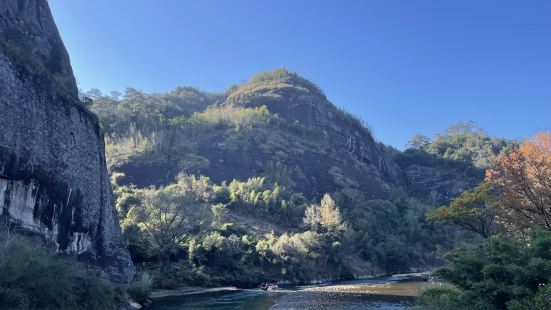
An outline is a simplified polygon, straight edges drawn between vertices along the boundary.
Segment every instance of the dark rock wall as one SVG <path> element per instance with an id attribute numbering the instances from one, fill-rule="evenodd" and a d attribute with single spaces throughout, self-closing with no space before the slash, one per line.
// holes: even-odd
<path id="1" fill-rule="evenodd" d="M 276 114 L 289 123 L 313 129 L 323 133 L 324 139 L 319 143 L 325 149 L 324 153 L 315 148 L 307 149 L 303 154 L 295 154 L 281 161 L 291 168 L 297 166 L 301 168 L 301 174 L 306 177 L 297 182 L 296 188 L 309 196 L 319 196 L 326 192 L 332 192 L 347 187 L 361 189 L 369 198 L 385 198 L 393 186 L 405 185 L 404 173 L 396 163 L 388 156 L 361 122 L 345 112 L 337 109 L 325 96 L 320 90 L 306 82 L 291 80 L 283 80 L 272 83 L 266 82 L 251 86 L 250 90 L 237 95 L 231 95 L 227 100 L 226 104 L 250 107 L 258 107 L 266 105 L 270 112 Z M 264 162 L 261 155 L 251 159 Z M 247 150 L 249 154 L 254 154 L 254 150 Z"/>
<path id="2" fill-rule="evenodd" d="M 9 216 L 23 227 L 40 234 L 55 245 L 59 252 L 76 255 L 82 260 L 100 268 L 110 279 L 119 282 L 127 282 L 133 277 L 134 268 L 123 242 L 113 199 L 105 162 L 103 136 L 96 118 L 80 105 L 77 96 L 77 89 L 68 58 L 45 0 L 2 0 L 0 14 L 0 214 Z"/>

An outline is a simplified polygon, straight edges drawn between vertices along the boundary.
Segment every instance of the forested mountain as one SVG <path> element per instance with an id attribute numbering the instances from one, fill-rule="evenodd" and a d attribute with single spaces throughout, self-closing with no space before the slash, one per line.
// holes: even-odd
<path id="1" fill-rule="evenodd" d="M 165 94 L 146 94 L 130 88 L 123 94 L 104 95 L 95 89 L 83 95 L 92 99 L 91 110 L 98 115 L 106 137 L 107 162 L 114 182 L 117 204 L 124 234 L 134 261 L 147 265 L 158 259 L 164 267 L 157 271 L 160 286 L 194 283 L 212 284 L 227 283 L 249 285 L 268 278 L 296 281 L 350 277 L 362 274 L 407 271 L 412 267 L 425 268 L 436 263 L 437 251 L 455 244 L 458 231 L 425 221 L 425 212 L 483 181 L 483 165 L 511 143 L 505 140 L 491 137 L 469 124 L 458 125 L 431 140 L 421 136 L 415 136 L 404 153 L 376 141 L 363 121 L 334 106 L 314 83 L 284 69 L 254 75 L 250 80 L 221 94 L 208 93 L 186 86 Z M 172 222 L 163 224 L 160 220 L 169 214 Z"/>
<path id="2" fill-rule="evenodd" d="M 119 102 L 109 97 L 89 94 L 95 101 L 93 108 L 100 116 L 108 138 L 109 163 L 113 172 L 122 172 L 125 176 L 118 179 L 123 184 L 132 183 L 141 186 L 165 184 L 172 182 L 177 174 L 183 171 L 188 174 L 207 175 L 215 182 L 234 179 L 245 179 L 255 176 L 265 176 L 268 181 L 301 192 L 310 197 L 344 188 L 357 188 L 372 198 L 386 197 L 392 187 L 406 184 L 405 177 L 387 152 L 387 148 L 375 141 L 362 122 L 331 104 L 316 85 L 294 74 L 280 69 L 275 71 L 256 75 L 243 85 L 237 86 L 220 95 L 204 93 L 191 88 L 180 88 L 168 94 L 157 94 L 147 95 L 129 88 Z"/>
<path id="3" fill-rule="evenodd" d="M 134 184 L 140 187 L 171 184 L 179 173 L 209 176 L 215 183 L 260 176 L 285 188 L 303 193 L 309 198 L 319 198 L 323 193 L 346 189 L 358 189 L 371 198 L 386 198 L 394 188 L 411 188 L 430 194 L 435 202 L 442 202 L 479 182 L 491 156 L 496 155 L 510 143 L 502 138 L 490 137 L 470 123 L 450 126 L 445 133 L 437 135 L 432 142 L 426 137 L 418 135 L 413 138 L 407 151 L 403 153 L 376 141 L 363 121 L 334 106 L 314 83 L 284 69 L 257 74 L 244 84 L 232 87 L 222 94 L 203 92 L 191 87 L 180 87 L 167 94 L 146 94 L 130 87 L 122 94 L 103 95 L 96 89 L 84 94 L 95 101 L 91 109 L 98 114 L 106 136 L 108 164 L 112 173 L 123 173 L 117 178 L 120 185 Z"/>
<path id="4" fill-rule="evenodd" d="M 471 122 L 452 125 L 432 138 L 415 133 L 403 152 L 376 140 L 366 123 L 334 105 L 316 84 L 284 68 L 258 74 L 220 94 L 183 86 L 167 93 L 145 93 L 133 88 L 107 95 L 96 89 L 79 92 L 67 53 L 46 0 L 2 0 L 0 16 L 0 309 L 83 309 L 200 308 L 238 307 L 243 308 L 403 308 L 415 305 L 415 309 L 551 309 L 551 132 L 542 131 L 521 142 L 491 136 Z M 320 284 L 267 294 L 281 284 Z M 327 282 L 375 275 L 387 276 L 336 283 Z M 438 53 L 438 67 L 447 62 Z M 423 272 L 426 276 L 395 274 Z M 173 25 L 159 34 L 179 29 Z M 151 301 L 164 295 L 172 298 Z M 199 286 L 219 288 L 203 290 Z M 295 302 L 306 299 L 308 305 Z"/>

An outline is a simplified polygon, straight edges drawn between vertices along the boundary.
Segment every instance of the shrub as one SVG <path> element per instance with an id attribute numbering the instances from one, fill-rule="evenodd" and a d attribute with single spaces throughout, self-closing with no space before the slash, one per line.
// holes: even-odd
<path id="1" fill-rule="evenodd" d="M 441 306 L 441 309 L 548 309 L 544 307 L 551 298 L 551 291 L 548 287 L 551 276 L 551 256 L 549 252 L 549 244 L 551 244 L 551 232 L 534 230 L 529 239 L 521 241 L 512 240 L 504 236 L 493 237 L 480 246 L 458 252 L 448 256 L 450 263 L 436 272 L 437 274 L 457 287 L 461 291 L 437 290 L 430 290 L 424 293 L 419 300 L 420 305 L 439 305 L 438 302 L 448 302 L 450 307 Z"/>
<path id="2" fill-rule="evenodd" d="M 150 274 L 146 272 L 141 272 L 140 274 L 136 275 L 132 283 L 127 287 L 127 292 L 130 298 L 134 301 L 141 303 L 145 302 L 148 298 L 152 290 L 153 280 Z"/>
<path id="3" fill-rule="evenodd" d="M 468 309 L 466 305 L 463 303 L 461 291 L 457 289 L 450 286 L 444 286 L 446 287 L 431 288 L 424 291 L 418 298 L 416 302 L 418 309 L 429 310 L 439 310 L 444 309 L 451 310 Z"/>
<path id="4" fill-rule="evenodd" d="M 123 300 L 123 293 L 109 282 L 85 270 L 79 263 L 72 259 L 59 257 L 42 245 L 40 240 L 19 237 L 9 245 L 5 253 L 4 258 L 0 264 L 0 309 L 102 309 L 116 309 Z"/>

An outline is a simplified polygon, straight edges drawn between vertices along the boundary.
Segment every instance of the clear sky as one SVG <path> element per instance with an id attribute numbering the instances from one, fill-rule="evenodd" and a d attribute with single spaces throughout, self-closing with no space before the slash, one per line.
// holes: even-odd
<path id="1" fill-rule="evenodd" d="M 356 1 L 336 0 L 194 0 L 49 0 L 56 22 L 69 52 L 76 77 L 82 89 L 97 88 L 107 92 L 131 86 L 147 92 L 164 92 L 179 86 L 194 86 L 200 89 L 218 92 L 243 81 L 256 72 L 285 67 L 317 83 L 333 103 L 363 118 L 372 128 L 378 140 L 402 149 L 411 135 L 418 132 L 431 136 L 454 122 L 473 120 L 491 134 L 513 138 L 524 138 L 539 130 L 551 129 L 551 1 L 545 0 L 360 0 Z"/>

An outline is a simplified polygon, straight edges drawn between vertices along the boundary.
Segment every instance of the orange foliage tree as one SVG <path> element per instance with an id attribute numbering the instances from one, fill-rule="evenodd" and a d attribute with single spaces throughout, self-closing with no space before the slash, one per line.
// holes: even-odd
<path id="1" fill-rule="evenodd" d="M 530 140 L 525 141 L 520 147 L 499 156 L 494 160 L 494 167 L 486 171 L 486 180 L 500 190 L 501 204 L 499 215 L 500 221 L 510 233 L 521 233 L 527 229 L 536 225 L 546 230 L 551 230 L 551 131 L 535 134 Z"/>

